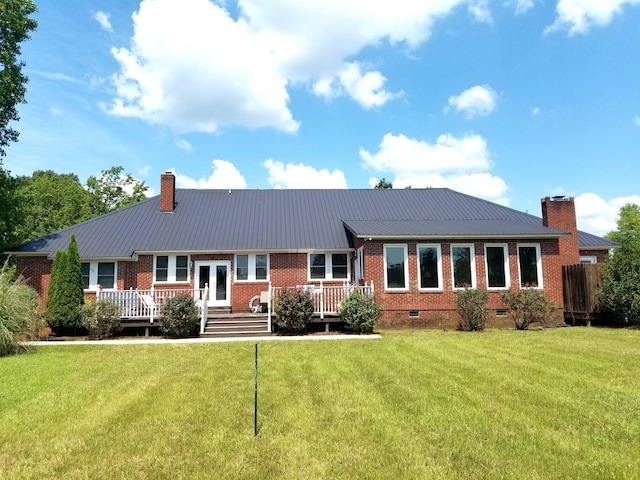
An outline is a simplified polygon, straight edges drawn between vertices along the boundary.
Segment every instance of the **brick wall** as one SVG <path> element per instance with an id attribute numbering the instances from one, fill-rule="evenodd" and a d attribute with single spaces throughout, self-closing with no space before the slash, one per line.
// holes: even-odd
<path id="1" fill-rule="evenodd" d="M 29 285 L 39 293 L 40 298 L 43 303 L 46 302 L 46 297 L 50 282 L 52 261 L 48 260 L 46 256 L 38 256 L 36 257 L 17 257 L 17 273 L 23 275 L 27 280 Z"/>
<path id="2" fill-rule="evenodd" d="M 417 243 L 372 241 L 365 243 L 365 261 L 364 276 L 366 282 L 374 281 L 376 301 L 385 307 L 381 324 L 389 326 L 412 326 L 421 325 L 426 326 L 455 325 L 457 318 L 455 302 L 456 292 L 452 287 L 451 250 L 451 243 L 441 242 L 443 287 L 442 291 L 419 291 L 418 276 Z M 557 239 L 546 239 L 542 241 L 524 239 L 517 242 L 506 240 L 493 240 L 487 243 L 504 243 L 508 245 L 509 259 L 509 272 L 511 285 L 515 287 L 519 286 L 519 270 L 517 252 L 518 243 L 539 243 L 542 259 L 542 270 L 544 290 L 553 302 L 561 309 L 563 304 L 561 267 L 565 258 L 561 255 Z M 393 243 L 407 245 L 408 255 L 408 289 L 404 291 L 385 291 L 383 245 Z M 484 255 L 484 241 L 476 240 L 463 242 L 473 244 L 475 252 L 476 282 L 477 288 L 486 288 L 486 269 Z M 497 326 L 506 324 L 512 325 L 511 318 L 494 315 L 497 310 L 504 309 L 499 290 L 489 291 L 489 307 L 494 313 L 490 325 Z M 417 317 L 410 316 L 410 312 L 418 312 Z"/>
<path id="3" fill-rule="evenodd" d="M 596 263 L 600 264 L 602 263 L 606 263 L 609 257 L 609 251 L 600 249 L 596 250 L 586 250 L 588 249 L 582 250 L 581 248 L 580 252 L 580 256 L 587 256 L 596 257 Z"/>

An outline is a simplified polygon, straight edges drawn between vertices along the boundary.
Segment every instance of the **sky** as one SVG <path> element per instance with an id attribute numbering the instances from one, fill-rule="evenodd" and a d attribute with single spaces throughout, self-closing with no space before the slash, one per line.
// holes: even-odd
<path id="1" fill-rule="evenodd" d="M 579 228 L 601 236 L 613 228 L 621 205 L 640 202 L 640 0 L 179 0 L 38 0 L 37 29 L 21 48 L 27 76 L 27 103 L 20 106 L 19 142 L 9 146 L 3 165 L 14 175 L 30 175 L 36 170 L 50 169 L 60 173 L 75 173 L 81 180 L 117 165 L 149 185 L 149 194 L 158 194 L 160 173 L 174 171 L 178 188 L 370 188 L 383 177 L 397 188 L 446 187 L 539 216 L 541 197 L 560 195 L 575 197 Z"/>

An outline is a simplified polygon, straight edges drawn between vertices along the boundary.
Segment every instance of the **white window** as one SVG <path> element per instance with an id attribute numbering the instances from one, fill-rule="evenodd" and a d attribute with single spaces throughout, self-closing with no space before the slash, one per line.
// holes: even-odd
<path id="1" fill-rule="evenodd" d="M 190 281 L 189 255 L 156 255 L 154 258 L 154 283 L 186 283 Z"/>
<path id="2" fill-rule="evenodd" d="M 93 261 L 91 262 L 82 262 L 81 264 L 84 289 L 93 291 L 101 289 L 113 290 L 117 288 L 117 262 L 109 262 Z"/>
<path id="3" fill-rule="evenodd" d="M 596 264 L 597 262 L 597 257 L 595 256 L 580 256 L 580 263 L 583 264 Z"/>
<path id="4" fill-rule="evenodd" d="M 539 288 L 543 288 L 542 266 L 540 248 L 540 244 L 523 244 L 517 244 L 518 254 L 519 276 L 521 287 Z"/>
<path id="5" fill-rule="evenodd" d="M 439 244 L 426 244 L 422 245 L 417 245 L 418 274 L 419 286 L 420 290 L 441 290 L 443 285 L 442 272 L 441 247 Z"/>
<path id="6" fill-rule="evenodd" d="M 355 280 L 358 281 L 362 280 L 364 277 L 364 248 L 360 247 L 357 251 L 356 255 L 355 270 Z"/>
<path id="7" fill-rule="evenodd" d="M 475 288 L 476 284 L 475 253 L 473 244 L 451 244 L 451 257 L 453 289 L 461 289 L 466 287 Z"/>
<path id="8" fill-rule="evenodd" d="M 486 278 L 487 289 L 508 289 L 510 285 L 510 281 L 508 247 L 506 244 L 485 244 L 485 256 Z"/>
<path id="9" fill-rule="evenodd" d="M 384 260 L 385 288 L 388 290 L 408 290 L 408 260 L 407 245 L 399 244 L 389 244 L 383 246 L 384 254 Z"/>
<path id="10" fill-rule="evenodd" d="M 235 280 L 240 282 L 245 281 L 267 281 L 269 278 L 269 254 L 236 254 L 235 271 Z"/>
<path id="11" fill-rule="evenodd" d="M 346 280 L 350 278 L 349 253 L 337 252 L 335 253 L 310 253 L 308 256 L 308 264 L 309 280 Z"/>

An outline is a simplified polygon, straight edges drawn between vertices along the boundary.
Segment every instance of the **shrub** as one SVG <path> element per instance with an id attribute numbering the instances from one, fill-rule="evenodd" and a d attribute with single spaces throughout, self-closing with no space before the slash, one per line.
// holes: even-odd
<path id="1" fill-rule="evenodd" d="M 341 304 L 340 311 L 341 318 L 348 330 L 359 333 L 372 332 L 375 325 L 379 319 L 382 313 L 381 307 L 374 301 L 373 297 L 364 294 L 358 291 L 354 291 L 348 295 Z"/>
<path id="2" fill-rule="evenodd" d="M 34 338 L 41 318 L 37 293 L 26 284 L 26 280 L 21 276 L 15 277 L 15 267 L 10 267 L 6 262 L 0 271 L 0 357 L 25 351 L 26 347 L 19 340 L 23 338 Z"/>
<path id="3" fill-rule="evenodd" d="M 305 332 L 314 312 L 314 307 L 310 291 L 306 289 L 283 289 L 275 304 L 274 311 L 275 316 L 274 323 L 277 332 L 283 334 L 299 334 Z"/>
<path id="4" fill-rule="evenodd" d="M 510 289 L 502 293 L 501 297 L 503 302 L 509 311 L 514 321 L 516 329 L 521 330 L 526 330 L 531 323 L 540 322 L 543 326 L 547 319 L 551 318 L 555 307 L 548 297 L 542 290 L 530 289 L 526 289 L 516 290 Z"/>
<path id="5" fill-rule="evenodd" d="M 193 298 L 187 295 L 177 295 L 164 301 L 160 308 L 160 312 L 161 324 L 160 328 L 163 334 L 171 338 L 178 338 L 191 336 L 195 333 L 196 323 L 199 317 L 198 309 Z"/>
<path id="6" fill-rule="evenodd" d="M 56 252 L 51 272 L 51 276 L 47 299 L 47 320 L 50 326 L 58 333 L 62 332 L 77 333 L 77 329 L 82 326 L 80 308 L 84 303 L 84 297 L 81 267 L 75 235 L 72 235 L 67 252 L 63 251 Z"/>
<path id="7" fill-rule="evenodd" d="M 486 306 L 489 297 L 486 290 L 470 288 L 466 288 L 458 292 L 455 300 L 458 312 L 460 317 L 458 325 L 458 330 L 469 331 L 477 331 L 484 330 L 490 312 Z"/>
<path id="8" fill-rule="evenodd" d="M 625 326 L 640 325 L 640 253 L 635 249 L 625 246 L 616 249 L 612 257 L 601 267 L 602 283 L 596 294 L 599 317 L 607 323 L 619 326 Z"/>
<path id="9" fill-rule="evenodd" d="M 94 302 L 86 302 L 81 308 L 82 325 L 87 329 L 89 338 L 100 339 L 111 336 L 120 329 L 120 306 L 114 303 L 104 300 L 98 300 Z"/>

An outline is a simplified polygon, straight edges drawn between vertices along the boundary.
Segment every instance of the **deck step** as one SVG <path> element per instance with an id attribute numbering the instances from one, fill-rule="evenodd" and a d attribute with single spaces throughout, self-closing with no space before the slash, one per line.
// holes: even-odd
<path id="1" fill-rule="evenodd" d="M 268 328 L 268 320 L 265 315 L 255 314 L 209 314 L 204 333 L 200 336 L 240 336 L 263 335 L 269 335 Z"/>

